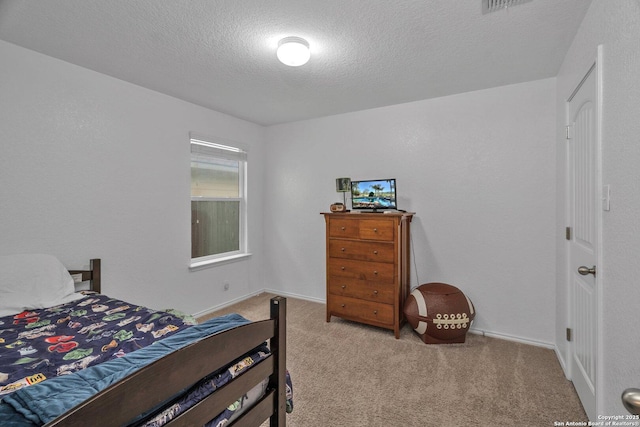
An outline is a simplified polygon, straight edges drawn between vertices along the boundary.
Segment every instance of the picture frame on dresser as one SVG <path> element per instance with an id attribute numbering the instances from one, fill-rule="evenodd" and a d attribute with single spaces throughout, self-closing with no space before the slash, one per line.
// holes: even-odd
<path id="1" fill-rule="evenodd" d="M 326 227 L 326 321 L 330 322 L 332 316 L 383 328 L 393 330 L 395 337 L 399 338 L 401 328 L 405 321 L 403 310 L 404 302 L 409 295 L 410 279 L 410 224 L 415 212 L 389 212 L 384 214 L 372 213 L 323 213 Z"/>
<path id="2" fill-rule="evenodd" d="M 341 177 L 343 178 L 337 178 L 336 181 L 336 192 L 350 192 L 351 182 L 350 178 L 346 177 Z"/>

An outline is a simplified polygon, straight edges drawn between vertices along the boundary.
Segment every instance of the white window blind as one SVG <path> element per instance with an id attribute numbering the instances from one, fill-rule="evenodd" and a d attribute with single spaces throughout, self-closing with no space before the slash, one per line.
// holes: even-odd
<path id="1" fill-rule="evenodd" d="M 247 152 L 240 148 L 191 136 L 191 208 L 192 214 L 191 225 L 191 251 L 192 267 L 223 259 L 246 255 L 246 196 L 245 191 Z"/>

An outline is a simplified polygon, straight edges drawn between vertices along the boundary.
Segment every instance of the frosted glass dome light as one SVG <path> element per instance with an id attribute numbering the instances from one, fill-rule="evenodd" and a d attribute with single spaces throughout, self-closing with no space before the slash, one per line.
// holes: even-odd
<path id="1" fill-rule="evenodd" d="M 278 44 L 277 55 L 278 59 L 284 64 L 290 66 L 301 66 L 308 62 L 310 58 L 310 53 L 308 41 L 298 37 L 287 37 L 280 40 Z"/>

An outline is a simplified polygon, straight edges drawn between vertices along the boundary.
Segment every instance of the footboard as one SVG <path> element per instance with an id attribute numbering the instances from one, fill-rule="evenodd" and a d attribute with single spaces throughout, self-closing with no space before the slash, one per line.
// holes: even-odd
<path id="1" fill-rule="evenodd" d="M 271 301 L 271 319 L 246 324 L 211 336 L 177 350 L 157 360 L 111 386 L 47 424 L 45 426 L 113 426 L 125 425 L 139 415 L 157 407 L 209 374 L 225 367 L 254 348 L 269 340 L 271 353 L 266 359 L 239 375 L 166 425 L 171 426 L 200 426 L 211 420 L 262 380 L 270 379 L 266 394 L 253 406 L 230 425 L 237 426 L 259 426 L 269 417 L 271 426 L 286 426 L 286 298 L 274 297 Z"/>

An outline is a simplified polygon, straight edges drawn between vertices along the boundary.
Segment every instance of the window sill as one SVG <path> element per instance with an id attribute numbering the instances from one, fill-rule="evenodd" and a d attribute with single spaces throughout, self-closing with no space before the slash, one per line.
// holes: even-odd
<path id="1" fill-rule="evenodd" d="M 208 260 L 203 261 L 191 262 L 189 269 L 192 270 L 197 270 L 209 267 L 220 264 L 224 264 L 241 260 L 247 258 L 251 257 L 252 253 L 243 253 L 245 254 L 240 254 L 224 257 Z"/>

